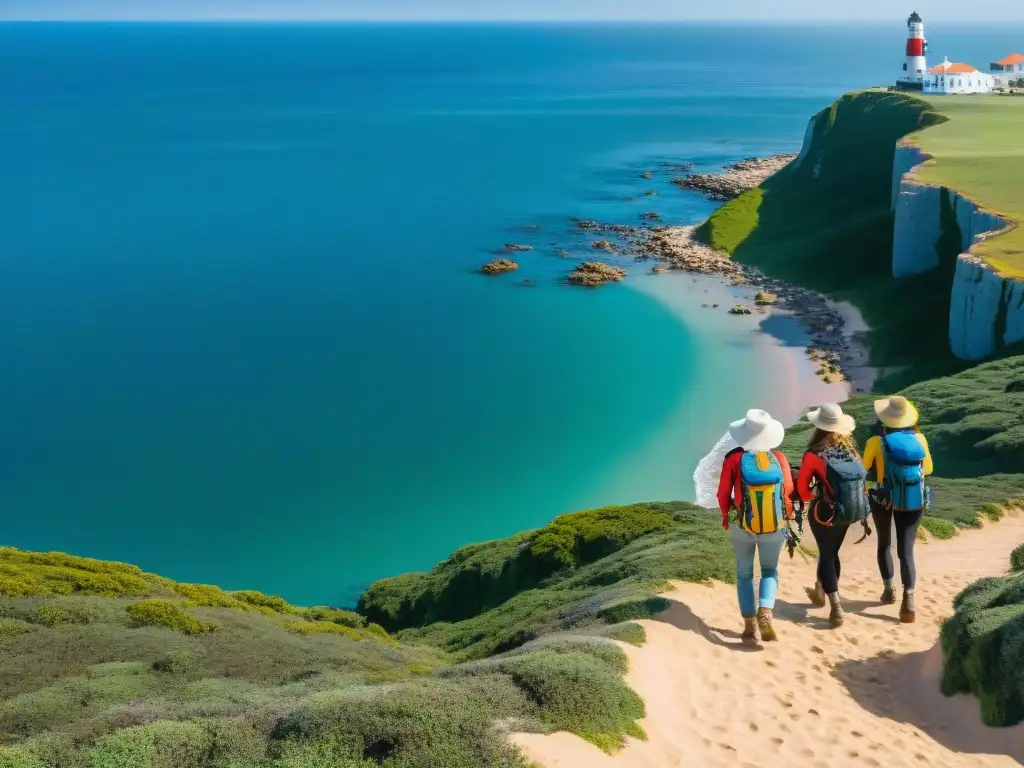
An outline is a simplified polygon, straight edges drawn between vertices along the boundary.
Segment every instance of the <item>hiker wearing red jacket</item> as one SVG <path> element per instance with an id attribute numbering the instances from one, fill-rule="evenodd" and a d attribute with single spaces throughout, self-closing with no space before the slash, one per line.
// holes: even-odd
<path id="1" fill-rule="evenodd" d="M 777 637 L 772 614 L 778 588 L 778 563 L 786 538 L 783 520 L 793 519 L 791 495 L 793 491 L 792 471 L 784 455 L 777 449 L 785 434 L 783 425 L 764 410 L 749 410 L 745 418 L 730 424 L 729 433 L 739 446 L 726 455 L 720 479 L 718 495 L 723 527 L 730 532 L 737 563 L 737 596 L 745 627 L 743 634 L 744 639 L 755 639 L 759 630 L 762 641 L 775 641 Z M 761 579 L 757 598 L 754 591 L 754 555 L 760 559 Z"/>

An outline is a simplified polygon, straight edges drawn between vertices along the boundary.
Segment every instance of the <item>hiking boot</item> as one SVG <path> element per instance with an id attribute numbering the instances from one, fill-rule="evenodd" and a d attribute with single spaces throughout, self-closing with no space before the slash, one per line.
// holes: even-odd
<path id="1" fill-rule="evenodd" d="M 902 603 L 899 610 L 900 620 L 903 623 L 914 623 L 916 619 L 916 609 L 913 589 L 905 589 L 904 591 Z"/>
<path id="2" fill-rule="evenodd" d="M 742 639 L 757 639 L 757 624 L 754 617 L 744 617 L 744 622 L 745 626 L 742 635 L 741 634 Z"/>
<path id="3" fill-rule="evenodd" d="M 773 626 L 773 617 L 771 609 L 761 607 L 757 611 L 757 624 L 760 632 L 762 642 L 770 642 L 778 640 L 776 632 Z"/>
<path id="4" fill-rule="evenodd" d="M 881 603 L 884 605 L 891 605 L 896 603 L 895 588 L 890 584 L 885 584 L 881 598 Z"/>
<path id="5" fill-rule="evenodd" d="M 820 582 L 816 582 L 814 588 L 805 588 L 805 591 L 812 605 L 818 608 L 823 608 L 826 604 L 826 595 Z"/>
<path id="6" fill-rule="evenodd" d="M 827 595 L 831 607 L 829 620 L 831 628 L 839 628 L 844 622 L 844 613 L 841 604 L 838 592 Z"/>

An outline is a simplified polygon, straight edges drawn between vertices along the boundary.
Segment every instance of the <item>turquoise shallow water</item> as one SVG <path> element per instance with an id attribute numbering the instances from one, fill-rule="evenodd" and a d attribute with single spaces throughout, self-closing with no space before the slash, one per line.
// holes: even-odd
<path id="1" fill-rule="evenodd" d="M 692 470 L 732 416 L 779 393 L 733 373 L 762 359 L 750 327 L 734 331 L 689 310 L 695 305 L 638 281 L 585 292 L 557 283 L 572 263 L 553 255 L 555 247 L 581 254 L 587 242 L 568 233 L 568 216 L 632 222 L 647 208 L 682 223 L 699 221 L 713 206 L 696 195 L 675 190 L 660 163 L 691 160 L 708 169 L 739 156 L 797 149 L 808 115 L 851 87 L 887 80 L 898 64 L 903 30 L 897 25 L 834 31 L 800 28 L 146 25 L 0 25 L 0 425 L 0 542 L 126 560 L 174 578 L 277 592 L 299 603 L 345 602 L 369 579 L 430 565 L 457 546 L 543 524 L 559 513 L 606 503 L 693 496 Z M 488 280 L 471 271 L 509 240 L 535 245 L 517 277 Z M 982 57 L 1012 48 L 1010 31 L 992 43 L 977 29 L 955 38 Z M 647 187 L 661 192 L 658 198 L 631 201 Z M 512 287 L 523 276 L 538 282 L 533 290 Z"/>

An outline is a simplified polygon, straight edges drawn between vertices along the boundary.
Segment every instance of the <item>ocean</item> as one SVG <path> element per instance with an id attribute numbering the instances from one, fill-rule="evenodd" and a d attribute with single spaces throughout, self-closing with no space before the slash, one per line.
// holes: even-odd
<path id="1" fill-rule="evenodd" d="M 132 562 L 175 579 L 268 591 L 302 604 L 347 604 L 372 579 L 428 567 L 461 545 L 543 525 L 559 514 L 606 504 L 694 497 L 693 471 L 733 417 L 785 396 L 793 377 L 772 376 L 775 358 L 757 324 L 700 307 L 724 289 L 681 275 L 647 277 L 638 263 L 624 283 L 587 291 L 561 283 L 590 241 L 573 230 L 571 217 L 632 224 L 649 209 L 673 223 L 697 223 L 715 204 L 672 186 L 670 165 L 691 162 L 704 171 L 749 155 L 798 150 L 808 117 L 846 91 L 897 77 L 905 33 L 901 16 L 886 26 L 484 25 L 0 24 L 0 544 Z M 1024 46 L 1024 28 L 929 27 L 933 55 L 986 63 Z M 506 242 L 530 245 L 516 274 L 487 279 L 474 271 Z"/>

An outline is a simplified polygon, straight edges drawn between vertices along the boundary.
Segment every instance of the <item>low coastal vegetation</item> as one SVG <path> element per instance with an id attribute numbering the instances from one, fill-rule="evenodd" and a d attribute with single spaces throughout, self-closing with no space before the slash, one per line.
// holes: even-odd
<path id="1" fill-rule="evenodd" d="M 1024 544 L 1014 552 L 1012 559 L 1015 572 L 1007 576 L 982 579 L 965 589 L 954 601 L 955 614 L 943 623 L 941 638 L 944 655 L 942 689 L 945 694 L 972 693 L 979 698 L 983 722 L 991 726 L 1009 726 L 1024 722 L 1024 571 Z"/>
<path id="2" fill-rule="evenodd" d="M 303 768 L 318 766 L 429 768 L 525 767 L 524 761 L 503 735 L 505 730 L 569 730 L 611 750 L 627 735 L 644 737 L 637 724 L 644 704 L 624 684 L 625 657 L 617 647 L 596 633 L 557 637 L 471 664 L 457 664 L 451 654 L 425 643 L 397 642 L 382 628 L 356 613 L 327 607 L 305 609 L 257 592 L 227 592 L 211 586 L 176 583 L 125 564 L 2 548 L 0 560 L 0 767 L 11 768 Z M 655 531 L 684 526 L 672 514 L 601 515 L 552 527 L 534 537 L 537 574 L 592 559 Z M 609 635 L 639 641 L 635 629 L 610 627 Z"/>

